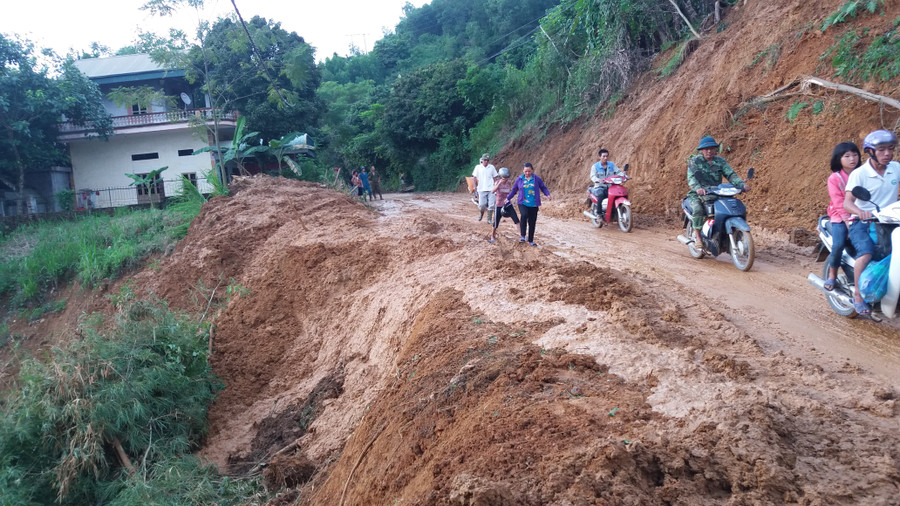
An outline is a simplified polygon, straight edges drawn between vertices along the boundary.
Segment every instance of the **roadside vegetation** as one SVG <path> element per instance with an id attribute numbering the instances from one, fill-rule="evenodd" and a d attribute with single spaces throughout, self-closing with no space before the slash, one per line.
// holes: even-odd
<path id="1" fill-rule="evenodd" d="M 99 314 L 85 319 L 80 328 L 82 339 L 52 348 L 47 356 L 23 361 L 16 390 L 9 393 L 0 412 L 0 496 L 3 504 L 245 504 L 250 497 L 261 493 L 257 479 L 232 480 L 218 475 L 214 469 L 192 456 L 208 429 L 207 410 L 221 384 L 213 375 L 207 357 L 209 327 L 192 318 L 170 311 L 162 301 L 137 301 L 127 287 L 115 299 L 119 310 L 109 323 Z"/>
<path id="2" fill-rule="evenodd" d="M 38 222 L 20 227 L 0 240 L 0 296 L 9 295 L 12 309 L 39 306 L 49 302 L 48 294 L 74 279 L 87 289 L 117 278 L 138 265 L 149 255 L 169 251 L 178 240 L 185 236 L 191 220 L 198 214 L 205 199 L 190 183 L 185 183 L 187 190 L 164 209 L 119 209 L 112 215 L 99 213 L 78 217 L 71 221 Z"/>

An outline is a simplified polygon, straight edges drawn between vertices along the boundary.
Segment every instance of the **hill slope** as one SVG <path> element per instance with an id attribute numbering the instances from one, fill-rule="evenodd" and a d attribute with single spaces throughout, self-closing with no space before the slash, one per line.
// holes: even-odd
<path id="1" fill-rule="evenodd" d="M 724 148 L 722 153 L 743 178 L 750 166 L 756 167 L 757 180 L 746 197 L 751 225 L 775 229 L 814 228 L 815 218 L 823 213 L 828 199 L 825 184 L 832 147 L 848 139 L 861 146 L 864 135 L 877 128 L 895 128 L 900 115 L 898 110 L 843 93 L 814 87 L 808 92 L 747 110 L 741 107 L 750 100 L 769 93 L 811 74 L 830 80 L 833 69 L 819 58 L 848 30 L 872 29 L 860 45 L 891 29 L 900 12 L 900 4 L 888 1 L 884 16 L 866 14 L 822 32 L 818 29 L 826 16 L 845 3 L 841 0 L 818 2 L 740 2 L 723 19 L 720 33 L 709 32 L 674 74 L 663 79 L 649 72 L 616 104 L 613 119 L 606 119 L 609 111 L 602 110 L 582 123 L 573 123 L 563 129 L 525 136 L 501 151 L 493 163 L 519 169 L 524 161 L 529 161 L 554 190 L 582 191 L 589 182 L 587 175 L 600 147 L 609 148 L 616 164 L 630 163 L 632 200 L 638 213 L 679 217 L 679 201 L 687 193 L 686 162 L 703 135 L 713 135 Z M 897 99 L 900 95 L 900 79 L 887 82 L 866 82 L 863 89 Z M 792 123 L 785 117 L 788 110 L 801 100 L 808 104 Z M 661 54 L 657 67 L 663 66 L 672 53 Z M 811 105 L 821 100 L 821 112 L 813 115 Z"/>

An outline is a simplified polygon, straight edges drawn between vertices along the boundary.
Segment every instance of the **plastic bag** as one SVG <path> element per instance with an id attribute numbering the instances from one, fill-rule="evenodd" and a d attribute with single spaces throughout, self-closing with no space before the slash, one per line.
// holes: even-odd
<path id="1" fill-rule="evenodd" d="M 886 293 L 888 284 L 891 255 L 887 255 L 884 259 L 869 263 L 861 275 L 859 280 L 860 286 L 860 292 L 866 302 L 873 303 L 881 299 Z"/>

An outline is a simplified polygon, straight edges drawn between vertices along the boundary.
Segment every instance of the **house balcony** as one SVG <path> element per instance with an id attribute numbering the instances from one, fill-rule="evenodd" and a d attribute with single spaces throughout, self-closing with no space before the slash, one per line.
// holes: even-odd
<path id="1" fill-rule="evenodd" d="M 112 116 L 113 131 L 115 135 L 131 134 L 188 129 L 197 125 L 214 126 L 215 114 L 218 114 L 219 129 L 225 129 L 219 134 L 226 134 L 234 131 L 238 115 L 236 111 L 223 112 L 217 109 L 205 108 L 200 108 L 189 110 L 176 110 L 154 113 L 138 114 L 123 116 Z M 85 133 L 90 129 L 82 125 L 76 125 L 70 122 L 61 122 L 59 126 L 59 141 L 66 142 L 85 139 Z"/>

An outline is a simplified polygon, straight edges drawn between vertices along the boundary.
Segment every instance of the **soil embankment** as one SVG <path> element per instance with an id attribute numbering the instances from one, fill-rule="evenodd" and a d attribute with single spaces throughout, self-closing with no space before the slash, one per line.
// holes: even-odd
<path id="1" fill-rule="evenodd" d="M 202 453 L 226 472 L 241 474 L 267 463 L 264 473 L 271 486 L 292 489 L 285 497 L 312 504 L 366 504 L 391 502 L 480 504 L 801 502 L 889 504 L 897 498 L 900 475 L 900 421 L 895 386 L 900 378 L 899 325 L 840 319 L 802 276 L 817 264 L 792 245 L 760 236 L 758 261 L 750 273 L 741 273 L 723 259 L 693 260 L 668 229 L 639 216 L 633 234 L 594 228 L 586 221 L 557 218 L 579 195 L 557 195 L 538 220 L 537 249 L 518 242 L 512 223 L 504 222 L 499 243 L 487 243 L 489 229 L 463 194 L 392 195 L 367 207 L 317 185 L 256 178 L 241 183 L 235 195 L 208 203 L 176 253 L 137 278 L 140 285 L 188 305 L 192 278 L 214 287 L 218 274 L 249 291 L 229 299 L 217 317 L 212 360 L 227 386 L 211 411 L 213 430 Z"/>

